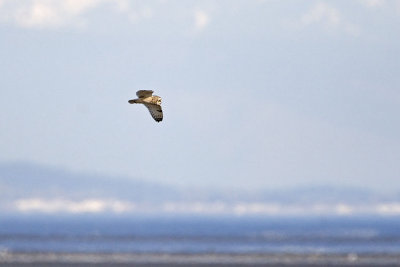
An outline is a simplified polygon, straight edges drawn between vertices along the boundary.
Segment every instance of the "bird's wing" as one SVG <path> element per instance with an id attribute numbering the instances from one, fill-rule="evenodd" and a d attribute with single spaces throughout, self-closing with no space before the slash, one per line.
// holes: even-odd
<path id="1" fill-rule="evenodd" d="M 151 115 L 155 121 L 159 122 L 163 120 L 163 114 L 162 109 L 160 105 L 152 104 L 145 103 L 144 105 L 147 107 Z"/>
<path id="2" fill-rule="evenodd" d="M 143 98 L 152 96 L 153 92 L 152 90 L 140 90 L 136 92 L 136 94 L 139 98 Z"/>

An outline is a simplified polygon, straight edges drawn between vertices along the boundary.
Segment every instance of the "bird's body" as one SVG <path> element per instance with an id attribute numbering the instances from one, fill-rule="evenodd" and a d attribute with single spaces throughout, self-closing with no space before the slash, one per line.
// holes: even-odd
<path id="1" fill-rule="evenodd" d="M 161 97 L 154 95 L 152 90 L 140 90 L 135 94 L 139 97 L 137 99 L 133 99 L 128 101 L 130 104 L 144 104 L 148 109 L 154 120 L 158 122 L 162 121 L 163 117 L 163 114 L 161 106 Z"/>

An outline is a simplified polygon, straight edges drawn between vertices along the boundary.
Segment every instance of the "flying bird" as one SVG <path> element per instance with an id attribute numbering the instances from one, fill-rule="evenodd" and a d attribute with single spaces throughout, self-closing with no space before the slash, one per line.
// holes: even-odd
<path id="1" fill-rule="evenodd" d="M 155 121 L 159 122 L 163 120 L 163 114 L 161 106 L 161 97 L 154 95 L 152 90 L 140 90 L 136 92 L 138 99 L 134 99 L 127 101 L 131 104 L 144 104 L 147 108 Z"/>

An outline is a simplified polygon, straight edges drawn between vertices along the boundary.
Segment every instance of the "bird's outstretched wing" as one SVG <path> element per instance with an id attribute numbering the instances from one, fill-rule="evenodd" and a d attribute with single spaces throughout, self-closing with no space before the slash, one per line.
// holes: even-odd
<path id="1" fill-rule="evenodd" d="M 145 103 L 144 105 L 147 107 L 151 115 L 155 121 L 159 122 L 163 120 L 163 114 L 162 109 L 160 105 L 152 104 Z"/>
<path id="2" fill-rule="evenodd" d="M 153 92 L 152 90 L 140 90 L 136 92 L 136 95 L 140 98 L 144 98 L 152 96 Z"/>

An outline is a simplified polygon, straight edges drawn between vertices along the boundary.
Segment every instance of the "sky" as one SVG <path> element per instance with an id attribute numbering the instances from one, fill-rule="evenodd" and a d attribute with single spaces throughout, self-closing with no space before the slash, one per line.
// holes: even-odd
<path id="1" fill-rule="evenodd" d="M 97 173 L 178 186 L 193 186 L 215 188 L 263 188 L 274 189 L 310 185 L 356 186 L 384 192 L 400 191 L 400 0 L 289 1 L 265 0 L 170 1 L 80 0 L 28 0 L 24 1 L 0 0 L 0 162 L 28 162 L 80 172 Z M 163 100 L 164 121 L 156 124 L 144 106 L 127 104 L 139 89 L 154 90 Z"/>

